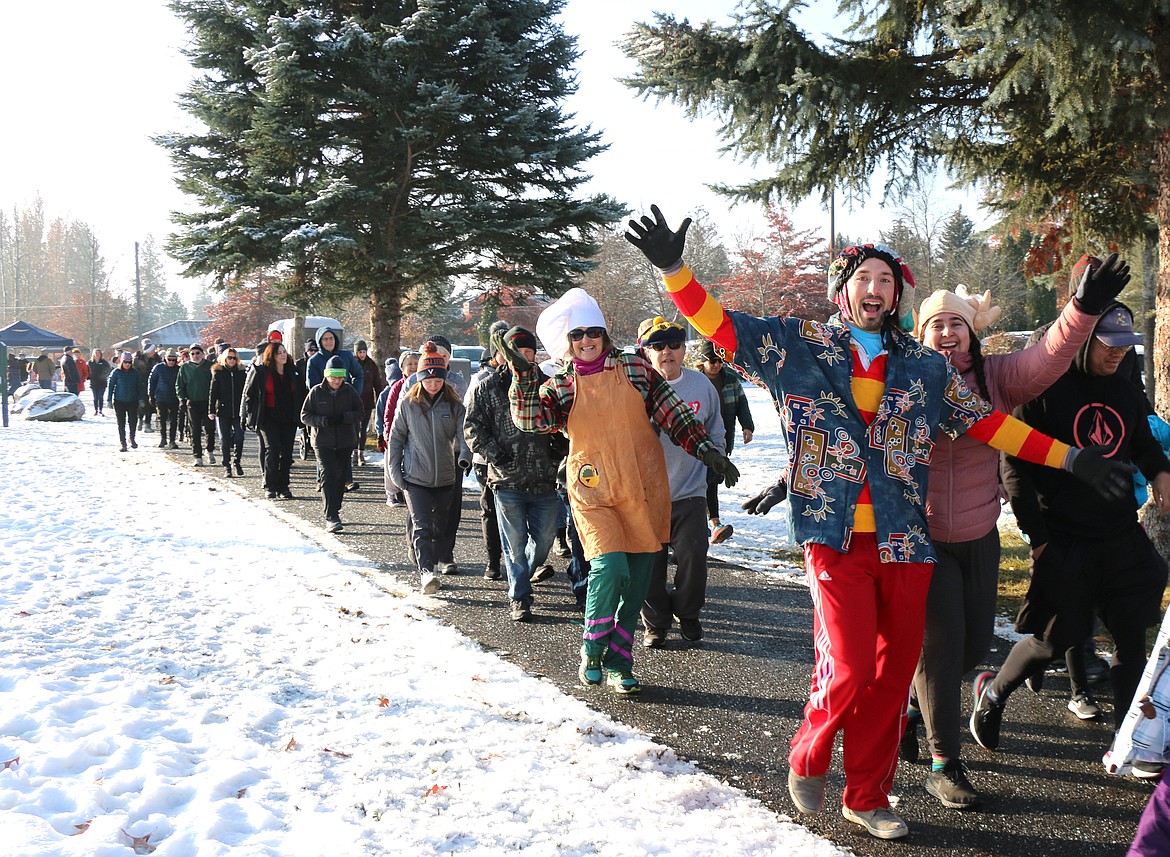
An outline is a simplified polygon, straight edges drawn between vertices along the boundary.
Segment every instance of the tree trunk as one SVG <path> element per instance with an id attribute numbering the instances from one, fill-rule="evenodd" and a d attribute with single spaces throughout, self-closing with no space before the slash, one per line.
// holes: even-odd
<path id="1" fill-rule="evenodd" d="M 370 353 L 381 366 L 388 357 L 397 358 L 400 350 L 401 298 L 400 289 L 393 283 L 373 290 L 369 297 L 369 305 Z"/>
<path id="2" fill-rule="evenodd" d="M 1146 344 L 1144 351 L 1144 366 L 1146 392 L 1151 405 L 1156 404 L 1155 387 L 1155 365 L 1156 317 L 1155 313 L 1158 278 L 1158 234 L 1153 231 L 1147 231 L 1143 243 L 1142 257 L 1143 277 L 1142 298 L 1143 296 L 1142 315 L 1143 340 Z"/>
<path id="3" fill-rule="evenodd" d="M 1154 389 L 1156 410 L 1163 419 L 1170 419 L 1170 305 L 1170 129 L 1165 129 L 1158 137 L 1155 156 L 1157 191 L 1158 255 L 1158 276 L 1155 300 L 1155 323 L 1152 343 L 1147 337 L 1145 344 L 1146 353 L 1155 357 L 1152 376 L 1147 375 L 1147 387 Z M 1148 504 L 1142 517 L 1151 538 L 1163 557 L 1170 558 L 1170 514 L 1163 517 L 1151 512 Z"/>

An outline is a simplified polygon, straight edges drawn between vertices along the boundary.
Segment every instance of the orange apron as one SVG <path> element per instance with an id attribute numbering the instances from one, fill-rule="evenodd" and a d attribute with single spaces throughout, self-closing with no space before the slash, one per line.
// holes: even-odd
<path id="1" fill-rule="evenodd" d="M 565 428 L 570 442 L 566 475 L 570 505 L 587 560 L 612 552 L 655 553 L 669 540 L 671 501 L 663 449 L 648 417 L 645 402 L 619 364 L 617 368 L 586 376 L 576 375 L 575 396 Z"/>

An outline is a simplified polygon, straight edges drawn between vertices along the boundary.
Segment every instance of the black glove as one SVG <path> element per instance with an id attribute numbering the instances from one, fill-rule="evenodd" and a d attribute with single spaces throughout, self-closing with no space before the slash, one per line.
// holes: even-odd
<path id="1" fill-rule="evenodd" d="M 503 354 L 506 362 L 513 371 L 518 374 L 528 372 L 532 366 L 531 362 L 512 344 L 514 335 L 522 329 L 514 327 L 503 333 L 496 333 L 492 335 L 491 342 L 493 349 Z"/>
<path id="2" fill-rule="evenodd" d="M 653 265 L 662 270 L 668 270 L 674 267 L 682 258 L 685 245 L 686 232 L 692 221 L 689 217 L 684 219 L 677 232 L 670 230 L 660 209 L 655 205 L 650 205 L 654 220 L 644 215 L 640 223 L 632 218 L 628 223 L 631 231 L 625 233 L 625 239 L 642 252 Z"/>
<path id="3" fill-rule="evenodd" d="M 1085 272 L 1074 296 L 1077 307 L 1087 314 L 1100 315 L 1118 296 L 1130 279 L 1130 270 L 1128 264 L 1119 259 L 1118 253 L 1113 253 L 1095 270 L 1088 268 Z"/>
<path id="4" fill-rule="evenodd" d="M 1134 490 L 1133 475 L 1137 469 L 1129 464 L 1104 457 L 1105 447 L 1096 446 L 1074 450 L 1074 456 L 1068 468 L 1076 477 L 1095 488 L 1108 501 L 1119 501 L 1132 494 Z"/>
<path id="5" fill-rule="evenodd" d="M 342 424 L 344 421 L 344 414 L 340 413 L 336 413 L 329 416 L 326 421 L 328 425 L 336 426 Z"/>
<path id="6" fill-rule="evenodd" d="M 739 471 L 727 456 L 718 450 L 711 449 L 703 457 L 703 463 L 722 477 L 724 483 L 729 487 L 734 486 L 738 480 L 740 475 Z"/>
<path id="7" fill-rule="evenodd" d="M 776 483 L 766 488 L 759 493 L 742 504 L 741 508 L 745 509 L 749 514 L 758 515 L 765 515 L 772 508 L 786 499 L 788 491 L 785 478 L 781 477 Z"/>

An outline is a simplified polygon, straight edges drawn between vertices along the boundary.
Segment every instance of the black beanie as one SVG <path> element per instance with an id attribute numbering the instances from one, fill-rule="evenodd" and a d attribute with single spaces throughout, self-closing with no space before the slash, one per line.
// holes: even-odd
<path id="1" fill-rule="evenodd" d="M 510 344 L 517 349 L 524 348 L 529 348 L 536 352 L 537 344 L 536 336 L 530 331 L 522 327 L 518 326 L 514 328 L 510 338 Z"/>

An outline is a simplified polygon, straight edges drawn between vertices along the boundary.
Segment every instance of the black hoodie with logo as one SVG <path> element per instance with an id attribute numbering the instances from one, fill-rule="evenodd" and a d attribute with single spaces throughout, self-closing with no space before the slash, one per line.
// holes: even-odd
<path id="1" fill-rule="evenodd" d="M 1093 376 L 1087 371 L 1087 352 L 1093 340 L 1091 336 L 1076 356 L 1070 369 L 1038 398 L 1015 409 L 1012 414 L 1034 428 L 1077 447 L 1104 446 L 1108 457 L 1134 464 L 1149 480 L 1163 470 L 1170 471 L 1170 464 L 1147 422 L 1147 401 L 1141 389 L 1119 371 L 1107 376 Z M 1104 499 L 1095 489 L 1066 471 L 1038 466 L 1007 456 L 1002 477 L 1021 529 L 1034 547 L 1048 542 L 1050 532 L 1078 538 L 1110 538 L 1137 522 L 1137 501 L 1133 492 L 1117 502 Z"/>

